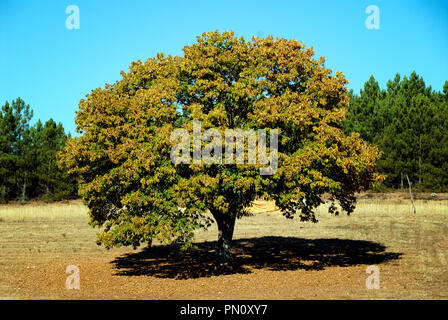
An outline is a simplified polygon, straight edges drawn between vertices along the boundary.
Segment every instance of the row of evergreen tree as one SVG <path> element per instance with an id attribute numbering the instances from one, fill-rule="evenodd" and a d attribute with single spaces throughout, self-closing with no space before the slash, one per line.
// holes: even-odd
<path id="1" fill-rule="evenodd" d="M 438 92 L 427 86 L 422 78 L 414 72 L 409 76 L 401 78 L 398 73 L 393 80 L 388 80 L 386 89 L 381 89 L 373 76 L 364 84 L 364 88 L 358 96 L 351 91 L 351 102 L 344 126 L 345 133 L 359 132 L 362 138 L 371 143 L 377 145 L 384 154 L 378 163 L 378 170 L 388 176 L 382 186 L 396 189 L 408 186 L 408 177 L 412 186 L 423 191 L 430 191 L 435 192 L 448 191 L 448 81 L 445 82 L 442 92 Z"/>
<path id="2" fill-rule="evenodd" d="M 442 92 L 436 92 L 421 79 L 414 71 L 410 76 L 401 78 L 399 74 L 387 82 L 387 88 L 382 90 L 372 75 L 358 95 L 350 91 L 351 100 L 343 130 L 347 133 L 359 132 L 363 139 L 378 146 L 384 153 L 378 164 L 378 171 L 387 175 L 383 187 L 396 189 L 406 187 L 408 178 L 413 186 L 423 191 L 448 191 L 448 81 L 446 81 Z M 50 201 L 76 197 L 77 187 L 75 179 L 57 166 L 56 153 L 61 150 L 70 135 L 65 133 L 63 126 L 51 119 L 42 124 L 39 119 L 33 126 L 29 125 L 33 115 L 31 108 L 22 99 L 18 98 L 10 103 L 6 102 L 0 110 L 0 202 L 15 200 L 24 201 L 37 198 Z"/>
<path id="3" fill-rule="evenodd" d="M 77 193 L 77 186 L 75 180 L 57 166 L 56 153 L 62 149 L 68 137 L 61 123 L 56 123 L 52 118 L 43 124 L 39 119 L 33 126 L 29 125 L 33 115 L 31 108 L 22 99 L 18 98 L 10 103 L 6 102 L 0 110 L 0 202 L 7 202 L 13 200 L 25 201 L 38 198 L 48 201 L 58 200 L 75 197 Z"/>

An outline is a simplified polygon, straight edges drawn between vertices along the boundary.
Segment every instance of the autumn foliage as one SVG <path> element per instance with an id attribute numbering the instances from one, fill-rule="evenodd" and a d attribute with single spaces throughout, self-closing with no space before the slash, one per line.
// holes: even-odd
<path id="1" fill-rule="evenodd" d="M 122 79 L 111 85 L 95 89 L 79 105 L 76 120 L 79 137 L 70 138 L 60 156 L 60 165 L 66 167 L 79 178 L 79 192 L 90 210 L 91 225 L 104 227 L 98 237 L 98 243 L 108 247 L 124 245 L 135 246 L 156 239 L 166 243 L 180 243 L 185 248 L 191 246 L 195 229 L 206 228 L 215 220 L 219 229 L 218 252 L 220 261 L 224 263 L 228 261 L 235 220 L 246 215 L 248 206 L 258 197 L 273 199 L 286 217 L 315 221 L 314 209 L 323 203 L 323 194 L 330 194 L 330 212 L 337 214 L 337 203 L 348 213 L 353 211 L 356 199 L 354 195 L 382 178 L 375 171 L 375 164 L 380 155 L 376 148 L 364 142 L 356 133 L 346 137 L 341 129 L 349 100 L 346 87 L 347 82 L 342 73 L 334 74 L 324 66 L 324 59 L 313 59 L 314 50 L 295 40 L 252 37 L 251 41 L 235 37 L 233 32 L 210 32 L 198 37 L 195 44 L 184 47 L 184 57 L 167 56 L 160 54 L 143 62 L 133 62 L 128 73 L 122 72 Z M 193 120 L 201 121 L 202 129 L 215 128 L 222 132 L 227 128 L 256 129 L 279 129 L 278 168 L 274 175 L 262 176 L 259 172 L 260 164 L 172 164 L 169 153 L 176 142 L 169 138 L 174 129 L 183 128 L 192 133 Z"/>

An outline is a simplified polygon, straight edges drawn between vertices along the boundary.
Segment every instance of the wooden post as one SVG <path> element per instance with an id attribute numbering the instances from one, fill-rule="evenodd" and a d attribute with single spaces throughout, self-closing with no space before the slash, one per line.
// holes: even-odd
<path id="1" fill-rule="evenodd" d="M 406 173 L 407 182 L 408 180 L 409 189 L 410 197 L 413 209 L 414 214 L 416 214 L 416 209 L 414 203 L 411 187 L 411 184 L 408 176 Z"/>

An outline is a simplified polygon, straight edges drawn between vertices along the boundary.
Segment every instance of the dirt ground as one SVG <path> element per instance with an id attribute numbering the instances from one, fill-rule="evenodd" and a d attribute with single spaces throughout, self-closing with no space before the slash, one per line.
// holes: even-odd
<path id="1" fill-rule="evenodd" d="M 271 203 L 259 201 L 253 207 L 253 215 L 237 221 L 232 251 L 233 257 L 232 267 L 219 273 L 213 269 L 214 249 L 217 232 L 215 225 L 206 232 L 198 231 L 196 239 L 199 250 L 182 255 L 175 247 L 156 245 L 152 247 L 105 249 L 95 244 L 97 230 L 87 225 L 87 209 L 78 201 L 54 204 L 0 205 L 0 298 L 5 299 L 286 299 L 448 299 L 448 293 L 448 198 L 446 194 L 416 196 L 416 215 L 413 214 L 408 194 L 393 194 L 361 195 L 357 209 L 351 216 L 332 216 L 322 208 L 318 210 L 318 224 L 285 219 Z M 77 266 L 79 270 L 80 288 L 68 290 L 66 286 L 69 265 Z M 366 279 L 371 276 L 365 269 L 373 265 L 379 268 L 379 289 L 367 289 Z"/>

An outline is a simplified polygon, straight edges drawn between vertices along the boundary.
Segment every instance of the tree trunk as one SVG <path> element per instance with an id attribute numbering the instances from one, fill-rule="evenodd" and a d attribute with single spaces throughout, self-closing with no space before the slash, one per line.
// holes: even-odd
<path id="1" fill-rule="evenodd" d="M 416 209 L 414 203 L 412 192 L 411 185 L 411 183 L 407 174 L 406 173 L 407 182 L 408 180 L 409 189 L 410 197 L 411 201 L 414 214 L 416 214 Z"/>
<path id="2" fill-rule="evenodd" d="M 24 203 L 26 199 L 26 189 L 27 185 L 25 181 L 22 185 L 22 191 L 21 198 L 21 202 Z"/>
<path id="3" fill-rule="evenodd" d="M 52 159 L 49 159 L 48 163 L 48 167 L 47 176 L 50 177 L 51 160 Z M 46 192 L 48 196 L 50 193 L 49 189 L 50 191 L 48 180 L 47 178 L 46 185 Z"/>
<path id="4" fill-rule="evenodd" d="M 403 190 L 403 174 L 404 173 L 400 172 L 401 182 L 400 187 L 401 185 L 401 190 Z"/>
<path id="5" fill-rule="evenodd" d="M 418 168 L 419 173 L 418 182 L 420 186 L 422 181 L 421 176 L 422 176 L 421 172 L 422 166 L 422 147 L 421 134 L 419 137 L 419 157 L 418 162 L 419 170 Z"/>
<path id="6" fill-rule="evenodd" d="M 230 215 L 219 212 L 212 212 L 214 218 L 217 223 L 218 229 L 217 257 L 218 266 L 227 266 L 231 259 L 231 243 L 233 235 L 236 217 L 235 215 Z"/>

